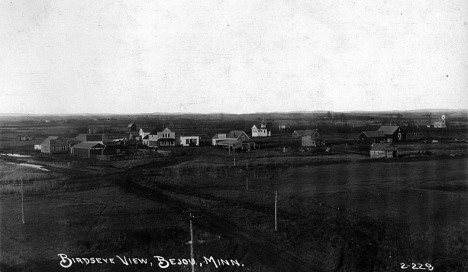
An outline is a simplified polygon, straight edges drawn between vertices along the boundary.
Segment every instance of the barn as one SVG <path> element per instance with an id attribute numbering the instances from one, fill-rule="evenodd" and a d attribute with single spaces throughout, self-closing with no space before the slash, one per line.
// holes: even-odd
<path id="1" fill-rule="evenodd" d="M 77 144 L 72 147 L 72 154 L 77 157 L 82 158 L 93 158 L 97 156 L 98 155 L 102 155 L 102 151 L 103 151 L 105 147 L 106 146 L 100 143 L 88 142 L 83 142 L 78 144 Z"/>
<path id="2" fill-rule="evenodd" d="M 384 141 L 391 143 L 403 141 L 407 140 L 406 139 L 406 135 L 399 126 L 382 126 L 377 130 L 382 132 L 384 136 Z"/>

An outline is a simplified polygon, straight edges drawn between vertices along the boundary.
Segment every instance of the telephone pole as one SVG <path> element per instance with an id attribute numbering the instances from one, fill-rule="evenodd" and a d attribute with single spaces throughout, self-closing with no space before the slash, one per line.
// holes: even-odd
<path id="1" fill-rule="evenodd" d="M 24 217 L 24 198 L 23 185 L 23 181 L 21 178 L 21 188 L 22 204 L 22 223 L 25 224 Z"/>
<path id="2" fill-rule="evenodd" d="M 191 266 L 191 271 L 194 272 L 194 259 L 193 242 L 193 235 L 192 218 L 192 213 L 190 213 L 190 229 L 191 239 L 190 243 L 191 253 L 191 262 L 190 260 Z"/>
<path id="3" fill-rule="evenodd" d="M 189 213 L 190 231 L 190 241 L 185 244 L 190 244 L 190 248 L 191 260 L 190 259 L 191 267 L 191 271 L 194 272 L 195 272 L 194 260 L 194 250 L 193 246 L 194 242 L 193 225 L 192 219 L 196 217 L 192 214 L 197 211 L 199 210 L 194 210 L 190 209 L 186 211 L 183 212 L 185 213 Z"/>
<path id="4" fill-rule="evenodd" d="M 277 230 L 277 191 L 275 191 L 275 233 Z"/>

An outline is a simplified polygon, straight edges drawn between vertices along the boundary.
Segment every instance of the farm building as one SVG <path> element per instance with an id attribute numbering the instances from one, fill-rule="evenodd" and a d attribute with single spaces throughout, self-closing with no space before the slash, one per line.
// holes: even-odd
<path id="1" fill-rule="evenodd" d="M 370 157 L 373 158 L 397 158 L 398 156 L 398 152 L 397 147 L 390 143 L 373 143 L 370 152 Z"/>
<path id="2" fill-rule="evenodd" d="M 34 150 L 41 150 L 41 144 L 36 144 L 38 145 L 34 145 Z"/>
<path id="3" fill-rule="evenodd" d="M 212 145 L 215 146 L 216 146 L 219 141 L 227 140 L 226 139 L 226 134 L 215 134 L 212 138 Z"/>
<path id="4" fill-rule="evenodd" d="M 242 146 L 242 142 L 238 140 L 224 140 L 217 143 L 217 146 L 221 146 L 221 147 L 234 149 L 241 148 Z"/>
<path id="5" fill-rule="evenodd" d="M 34 140 L 34 137 L 21 135 L 20 137 L 19 135 L 19 141 L 27 141 Z"/>
<path id="6" fill-rule="evenodd" d="M 382 131 L 362 131 L 357 138 L 357 141 L 363 143 L 378 143 L 384 140 L 384 135 Z"/>
<path id="7" fill-rule="evenodd" d="M 106 145 L 103 149 L 101 153 L 103 155 L 113 155 L 120 154 L 124 151 L 123 150 L 122 146 L 113 144 L 115 145 Z"/>
<path id="8" fill-rule="evenodd" d="M 302 148 L 303 147 L 313 147 L 317 146 L 317 144 L 316 139 L 312 138 L 312 136 L 302 136 L 301 141 Z"/>
<path id="9" fill-rule="evenodd" d="M 254 124 L 251 129 L 252 129 L 252 137 L 270 137 L 271 135 L 271 128 L 267 128 L 267 124 L 264 122 L 266 121 L 262 121 L 260 125 L 258 126 Z"/>
<path id="10" fill-rule="evenodd" d="M 178 144 L 179 144 L 182 146 L 199 146 L 200 140 L 200 136 L 180 136 L 178 140 Z"/>
<path id="11" fill-rule="evenodd" d="M 245 141 L 250 139 L 250 138 L 244 131 L 240 131 L 236 130 L 235 131 L 231 131 L 230 133 L 226 135 L 226 139 L 233 140 Z"/>
<path id="12" fill-rule="evenodd" d="M 240 141 L 240 142 L 245 141 L 250 139 L 250 138 L 244 131 L 240 131 L 234 130 L 227 134 L 215 134 L 212 138 L 212 144 L 213 146 L 217 146 L 221 141 L 229 140 Z"/>
<path id="13" fill-rule="evenodd" d="M 106 146 L 100 143 L 90 142 L 83 142 L 77 144 L 72 147 L 71 151 L 72 155 L 73 155 L 80 158 L 93 158 L 98 155 L 102 155 L 102 151 L 103 151 L 105 147 Z"/>
<path id="14" fill-rule="evenodd" d="M 397 142 L 406 140 L 405 134 L 399 126 L 382 126 L 376 131 L 380 131 L 383 133 L 384 137 L 384 141 L 388 142 L 389 143 Z"/>
<path id="15" fill-rule="evenodd" d="M 50 154 L 67 154 L 69 150 L 68 145 L 68 140 L 66 139 L 62 139 L 57 136 L 50 136 L 44 140 L 41 144 L 41 153 Z"/>

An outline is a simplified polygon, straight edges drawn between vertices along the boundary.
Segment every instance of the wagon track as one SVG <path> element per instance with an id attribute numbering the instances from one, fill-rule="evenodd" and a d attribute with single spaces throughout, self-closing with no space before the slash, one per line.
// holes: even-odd
<path id="1" fill-rule="evenodd" d="M 127 191 L 135 194 L 150 200 L 158 202 L 166 205 L 175 212 L 180 213 L 192 209 L 196 209 L 205 216 L 201 218 L 195 218 L 194 221 L 199 228 L 228 237 L 241 244 L 246 245 L 248 249 L 244 256 L 247 255 L 254 256 L 255 260 L 250 263 L 246 263 L 247 266 L 255 262 L 260 262 L 270 269 L 267 271 L 323 271 L 311 264 L 306 262 L 296 255 L 288 251 L 287 248 L 274 244 L 266 238 L 260 236 L 256 233 L 254 234 L 243 228 L 203 207 L 191 205 L 182 201 L 173 198 L 163 193 L 160 188 L 149 188 L 139 184 L 129 179 L 125 181 L 119 179 L 115 182 Z"/>

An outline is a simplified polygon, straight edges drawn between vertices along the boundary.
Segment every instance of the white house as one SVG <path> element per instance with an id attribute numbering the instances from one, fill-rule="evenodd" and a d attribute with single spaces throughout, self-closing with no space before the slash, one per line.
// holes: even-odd
<path id="1" fill-rule="evenodd" d="M 157 132 L 158 141 L 158 145 L 161 146 L 175 146 L 175 141 L 176 139 L 175 132 L 172 132 L 169 128 L 165 128 L 162 132 Z"/>
<path id="2" fill-rule="evenodd" d="M 179 141 L 180 145 L 183 146 L 199 146 L 200 140 L 200 136 L 180 136 Z"/>
<path id="3" fill-rule="evenodd" d="M 252 137 L 270 137 L 271 135 L 271 129 L 268 129 L 266 124 L 263 120 L 259 127 L 258 127 L 254 124 L 252 128 Z"/>

